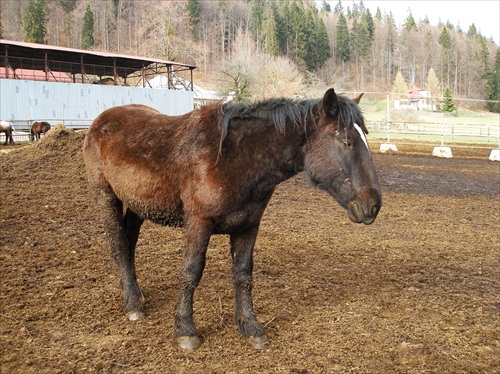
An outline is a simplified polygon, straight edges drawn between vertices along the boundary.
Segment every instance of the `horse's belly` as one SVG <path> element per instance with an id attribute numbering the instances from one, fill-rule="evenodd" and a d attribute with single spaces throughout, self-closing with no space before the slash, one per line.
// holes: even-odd
<path id="1" fill-rule="evenodd" d="M 176 211 L 160 212 L 148 211 L 144 218 L 165 226 L 176 227 L 184 227 L 184 215 L 182 211 Z"/>
<path id="2" fill-rule="evenodd" d="M 170 181 L 159 178 L 154 178 L 153 175 L 146 175 L 138 173 L 134 175 L 129 174 L 124 178 L 115 178 L 120 175 L 116 174 L 109 181 L 117 197 L 123 202 L 124 206 L 131 210 L 143 219 L 147 219 L 164 225 L 177 227 L 183 225 L 184 219 L 184 215 L 183 206 L 178 189 Z"/>
<path id="3" fill-rule="evenodd" d="M 215 233 L 220 234 L 229 234 L 234 232 L 243 231 L 251 227 L 253 227 L 259 224 L 266 206 L 265 203 L 260 202 L 258 203 L 250 203 L 241 209 L 231 211 L 221 216 L 215 218 Z"/>
<path id="4" fill-rule="evenodd" d="M 182 227 L 184 224 L 184 213 L 182 208 L 182 204 L 165 203 L 161 204 L 154 201 L 136 199 L 132 200 L 126 198 L 122 200 L 126 208 L 132 211 L 142 218 L 153 221 L 153 222 L 167 226 L 176 227 Z"/>

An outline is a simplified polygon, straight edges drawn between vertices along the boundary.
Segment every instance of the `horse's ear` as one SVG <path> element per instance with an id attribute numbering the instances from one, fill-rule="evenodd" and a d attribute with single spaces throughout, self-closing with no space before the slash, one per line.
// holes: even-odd
<path id="1" fill-rule="evenodd" d="M 326 92 L 323 98 L 323 110 L 326 115 L 335 116 L 338 110 L 338 98 L 333 88 L 329 88 Z"/>
<path id="2" fill-rule="evenodd" d="M 357 104 L 359 104 L 361 97 L 365 94 L 363 93 L 360 94 L 355 98 L 352 100 Z"/>

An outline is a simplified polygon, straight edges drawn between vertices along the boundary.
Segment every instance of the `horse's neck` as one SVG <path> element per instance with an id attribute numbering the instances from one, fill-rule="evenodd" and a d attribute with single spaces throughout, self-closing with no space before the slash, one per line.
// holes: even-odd
<path id="1" fill-rule="evenodd" d="M 274 174 L 274 177 L 282 181 L 291 177 L 302 171 L 304 167 L 305 148 L 309 136 L 316 131 L 316 127 L 314 118 L 307 118 L 306 122 L 302 119 L 300 123 L 295 123 L 288 122 L 282 131 L 278 130 L 275 125 L 270 122 L 265 121 L 243 120 L 234 127 L 226 140 L 231 144 L 232 152 L 244 152 L 246 156 L 258 162 L 260 170 L 265 169 L 270 174 Z"/>

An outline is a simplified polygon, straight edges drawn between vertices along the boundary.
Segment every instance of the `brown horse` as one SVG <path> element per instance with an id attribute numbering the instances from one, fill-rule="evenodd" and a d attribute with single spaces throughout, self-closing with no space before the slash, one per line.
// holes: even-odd
<path id="1" fill-rule="evenodd" d="M 0 133 L 5 133 L 5 140 L 4 145 L 7 145 L 8 143 L 12 145 L 14 144 L 13 135 L 13 130 L 14 130 L 11 122 L 7 121 L 0 121 Z"/>
<path id="2" fill-rule="evenodd" d="M 83 153 L 90 186 L 95 191 L 111 253 L 118 267 L 124 292 L 125 312 L 131 321 L 145 318 L 143 296 L 136 278 L 134 255 L 141 225 L 146 218 L 170 226 L 183 226 L 185 235 L 183 263 L 180 281 L 180 292 L 175 313 L 175 330 L 180 348 L 196 349 L 201 343 L 193 321 L 193 293 L 201 278 L 205 263 L 207 247 L 211 234 L 229 234 L 235 297 L 235 321 L 243 335 L 257 348 L 265 348 L 269 342 L 264 328 L 257 320 L 253 309 L 252 288 L 253 250 L 262 216 L 276 185 L 303 170 L 312 184 L 325 190 L 346 209 L 351 220 L 358 223 L 372 224 L 381 208 L 381 191 L 365 135 L 367 131 L 358 104 L 361 95 L 353 101 L 329 89 L 321 100 L 304 100 L 272 99 L 251 105 L 235 104 L 212 104 L 180 116 L 167 116 L 144 106 L 130 105 L 108 109 L 95 119 L 88 131 L 83 146 Z"/>
<path id="3" fill-rule="evenodd" d="M 50 130 L 51 126 L 48 122 L 34 122 L 32 126 L 31 127 L 30 135 L 30 139 L 32 142 L 40 139 L 42 133 L 44 135 Z"/>

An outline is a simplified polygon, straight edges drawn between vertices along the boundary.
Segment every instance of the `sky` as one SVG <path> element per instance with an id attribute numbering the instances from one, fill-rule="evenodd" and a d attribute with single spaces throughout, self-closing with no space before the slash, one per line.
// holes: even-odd
<path id="1" fill-rule="evenodd" d="M 459 25 L 464 32 L 468 31 L 470 25 L 473 23 L 481 34 L 487 38 L 492 37 L 498 46 L 500 43 L 500 0 L 477 0 L 473 1 L 469 0 L 362 0 L 365 7 L 370 9 L 372 16 L 374 16 L 378 6 L 383 14 L 391 11 L 398 26 L 404 22 L 408 15 L 408 8 L 418 25 L 419 20 L 423 19 L 427 16 L 431 25 L 438 25 L 440 20 L 445 24 L 448 20 L 455 26 Z M 353 0 L 340 0 L 345 10 L 348 6 L 352 8 Z M 327 0 L 333 9 L 339 0 Z M 359 0 L 354 1 L 359 4 Z"/>

